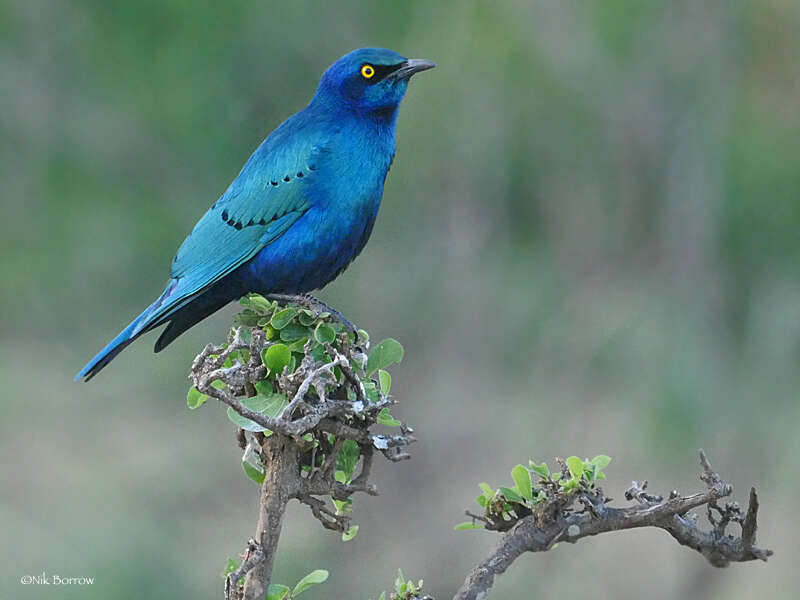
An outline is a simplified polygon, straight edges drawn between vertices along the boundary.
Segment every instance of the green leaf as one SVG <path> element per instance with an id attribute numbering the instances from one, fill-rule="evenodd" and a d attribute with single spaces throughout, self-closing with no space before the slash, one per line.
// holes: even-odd
<path id="1" fill-rule="evenodd" d="M 391 375 L 386 371 L 382 369 L 378 369 L 378 376 L 380 389 L 383 394 L 388 396 L 391 386 Z"/>
<path id="2" fill-rule="evenodd" d="M 488 502 L 487 497 L 484 495 L 480 495 L 476 497 L 476 502 L 483 508 L 485 508 Z"/>
<path id="3" fill-rule="evenodd" d="M 395 590 L 397 594 L 401 596 L 405 593 L 406 589 L 406 583 L 404 575 L 402 569 L 398 569 L 398 574 L 395 580 Z"/>
<path id="4" fill-rule="evenodd" d="M 579 483 L 580 483 L 580 479 L 574 478 L 570 478 L 572 479 L 560 481 L 559 484 L 563 491 L 570 492 L 578 487 Z"/>
<path id="5" fill-rule="evenodd" d="M 269 396 L 275 393 L 272 382 L 265 380 L 259 380 L 254 385 L 258 394 Z"/>
<path id="6" fill-rule="evenodd" d="M 606 455 L 596 455 L 590 462 L 595 465 L 598 470 L 599 471 L 603 469 L 609 465 L 612 459 L 612 458 Z"/>
<path id="7" fill-rule="evenodd" d="M 387 338 L 379 343 L 370 351 L 367 363 L 366 372 L 368 376 L 379 369 L 384 369 L 394 363 L 399 363 L 403 357 L 403 347 L 399 342 L 391 338 Z"/>
<path id="8" fill-rule="evenodd" d="M 518 464 L 512 469 L 511 474 L 514 481 L 517 487 L 520 491 L 520 495 L 529 500 L 533 500 L 531 479 L 530 475 L 530 471 L 522 465 Z"/>
<path id="9" fill-rule="evenodd" d="M 249 305 L 252 308 L 263 313 L 266 313 L 273 310 L 273 303 L 267 300 L 262 296 L 257 294 L 253 294 L 248 297 Z"/>
<path id="10" fill-rule="evenodd" d="M 360 451 L 358 444 L 352 440 L 346 440 L 343 444 L 337 458 L 337 467 L 345 473 L 348 483 L 352 478 L 355 467 L 359 459 Z"/>
<path id="11" fill-rule="evenodd" d="M 529 461 L 529 470 L 533 471 L 542 477 L 546 479 L 550 476 L 550 471 L 548 466 L 544 461 L 541 465 L 537 465 L 534 461 Z"/>
<path id="12" fill-rule="evenodd" d="M 580 479 L 583 474 L 583 461 L 576 456 L 571 456 L 566 459 L 566 463 L 572 477 L 576 479 Z"/>
<path id="13" fill-rule="evenodd" d="M 467 530 L 484 529 L 484 526 L 485 525 L 471 522 L 463 522 L 458 524 L 453 528 L 456 530 Z"/>
<path id="14" fill-rule="evenodd" d="M 187 395 L 187 405 L 189 409 L 193 410 L 200 407 L 208 400 L 209 396 L 198 391 L 195 387 L 191 387 Z"/>
<path id="15" fill-rule="evenodd" d="M 266 600 L 282 600 L 287 597 L 291 589 L 287 586 L 279 584 L 270 584 L 267 592 Z"/>
<path id="16" fill-rule="evenodd" d="M 272 327 L 278 330 L 284 329 L 292 320 L 297 314 L 297 308 L 289 307 L 279 311 L 272 316 L 270 323 Z"/>
<path id="17" fill-rule="evenodd" d="M 294 588 L 292 592 L 292 599 L 302 593 L 307 589 L 314 586 L 325 582 L 329 576 L 328 570 L 318 569 L 313 571 L 301 579 Z"/>
<path id="18" fill-rule="evenodd" d="M 241 399 L 242 405 L 261 414 L 274 418 L 288 405 L 288 399 L 282 394 L 269 393 L 269 395 L 259 394 L 253 397 Z M 265 432 L 267 429 L 235 412 L 232 407 L 229 407 L 227 413 L 230 420 L 239 427 L 248 431 L 259 432 Z"/>
<path id="19" fill-rule="evenodd" d="M 274 418 L 278 416 L 283 409 L 288 404 L 288 400 L 284 394 L 270 392 L 266 394 L 259 393 L 255 396 L 247 398 L 242 398 L 240 401 L 243 405 L 257 412 Z"/>
<path id="20" fill-rule="evenodd" d="M 312 312 L 306 309 L 300 309 L 298 316 L 298 320 L 301 325 L 305 326 L 309 326 L 313 324 L 316 318 Z"/>
<path id="21" fill-rule="evenodd" d="M 265 473 L 260 471 L 248 462 L 246 461 L 242 461 L 242 466 L 245 473 L 251 480 L 258 484 L 263 484 L 265 477 Z"/>
<path id="22" fill-rule="evenodd" d="M 348 498 L 347 500 L 341 501 L 333 499 L 332 501 L 337 511 L 337 515 L 343 515 L 350 514 L 352 510 L 352 498 Z M 341 473 L 341 471 L 338 472 Z"/>
<path id="23" fill-rule="evenodd" d="M 363 382 L 365 391 L 367 396 L 368 400 L 373 403 L 377 403 L 381 399 L 380 394 L 374 382 L 370 380 Z"/>
<path id="24" fill-rule="evenodd" d="M 502 487 L 502 486 L 498 489 L 505 497 L 509 502 L 524 503 L 524 498 L 516 491 L 512 488 Z"/>
<path id="25" fill-rule="evenodd" d="M 357 534 L 359 529 L 359 525 L 353 525 L 347 531 L 342 534 L 342 541 L 346 542 L 352 540 Z"/>
<path id="26" fill-rule="evenodd" d="M 335 340 L 336 334 L 334 330 L 330 325 L 323 323 L 319 323 L 316 328 L 314 332 L 314 339 L 321 344 L 331 343 Z"/>
<path id="27" fill-rule="evenodd" d="M 221 575 L 223 579 L 226 579 L 228 575 L 234 572 L 238 568 L 239 564 L 237 561 L 229 557 L 227 561 L 226 565 Z"/>
<path id="28" fill-rule="evenodd" d="M 296 323 L 292 323 L 285 326 L 284 328 L 280 330 L 280 339 L 285 342 L 290 342 L 309 337 L 310 332 L 308 328 Z"/>
<path id="29" fill-rule="evenodd" d="M 321 362 L 330 362 L 330 357 L 326 353 L 324 347 L 318 344 L 316 344 L 311 350 L 310 354 L 316 361 Z"/>
<path id="30" fill-rule="evenodd" d="M 234 323 L 240 325 L 251 327 L 256 326 L 260 318 L 258 314 L 254 311 L 250 309 L 245 309 L 240 313 L 234 316 Z"/>
<path id="31" fill-rule="evenodd" d="M 378 414 L 376 418 L 377 423 L 386 426 L 398 426 L 402 425 L 401 421 L 395 419 L 389 412 L 388 408 L 383 408 Z"/>
<path id="32" fill-rule="evenodd" d="M 308 341 L 308 337 L 301 337 L 292 342 L 288 346 L 290 351 L 293 352 L 303 353 L 305 345 Z"/>
<path id="33" fill-rule="evenodd" d="M 492 497 L 495 493 L 493 488 L 486 483 L 481 482 L 479 485 L 480 489 L 489 497 Z"/>
<path id="34" fill-rule="evenodd" d="M 284 367 L 288 366 L 291 360 L 291 351 L 287 345 L 280 343 L 276 343 L 261 351 L 261 356 L 263 364 L 269 369 L 270 373 L 277 373 L 279 374 L 283 372 Z"/>

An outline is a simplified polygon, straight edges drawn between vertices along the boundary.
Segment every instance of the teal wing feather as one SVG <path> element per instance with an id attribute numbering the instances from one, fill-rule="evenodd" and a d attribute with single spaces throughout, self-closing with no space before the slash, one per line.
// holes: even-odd
<path id="1" fill-rule="evenodd" d="M 238 176 L 222 196 L 200 220 L 178 250 L 171 265 L 169 294 L 161 308 L 158 321 L 163 322 L 176 310 L 256 255 L 261 250 L 285 233 L 312 205 L 314 184 L 320 158 L 326 151 L 310 144 L 278 153 L 270 152 L 274 133 L 249 159 Z"/>
<path id="2" fill-rule="evenodd" d="M 315 173 L 322 151 L 310 143 L 291 143 L 282 132 L 291 119 L 275 131 L 252 155 L 230 187 L 201 219 L 180 247 L 172 262 L 171 277 L 163 294 L 97 354 L 78 374 L 75 379 L 91 378 L 139 335 L 168 321 L 183 307 L 285 233 L 314 203 Z M 182 329 L 168 334 L 169 327 L 156 344 L 157 349 L 178 335 Z M 281 144 L 283 151 L 275 151 Z"/>
<path id="3" fill-rule="evenodd" d="M 215 283 L 249 259 L 285 232 L 305 213 L 311 203 L 299 185 L 288 185 L 281 189 L 262 189 L 256 192 L 249 190 L 232 199 L 226 194 L 198 223 L 176 253 L 171 269 L 171 278 L 180 281 L 181 294 L 192 295 Z"/>

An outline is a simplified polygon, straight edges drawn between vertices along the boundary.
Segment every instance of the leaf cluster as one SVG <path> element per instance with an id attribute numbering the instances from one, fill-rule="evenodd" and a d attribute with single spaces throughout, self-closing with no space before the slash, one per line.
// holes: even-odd
<path id="1" fill-rule="evenodd" d="M 326 351 L 325 344 L 355 344 L 355 334 L 351 332 L 328 312 L 315 312 L 306 308 L 291 305 L 283 307 L 276 301 L 269 301 L 259 294 L 250 294 L 240 299 L 243 310 L 233 317 L 235 325 L 262 329 L 269 344 L 261 352 L 261 359 L 267 370 L 265 382 L 275 383 L 278 377 L 286 372 L 294 372 L 307 351 L 319 362 L 327 362 L 332 359 Z M 388 395 L 391 384 L 391 377 L 384 369 L 391 364 L 403 360 L 403 347 L 394 339 L 387 339 L 378 344 L 369 354 L 358 356 L 367 361 L 359 365 L 370 376 L 377 372 L 378 381 L 365 381 L 365 391 L 372 400 L 377 400 L 380 391 Z M 250 360 L 249 349 L 239 349 L 229 355 L 222 365 L 229 369 L 237 360 L 245 364 Z M 187 396 L 187 403 L 190 409 L 199 408 L 209 397 L 192 387 Z M 358 342 L 369 348 L 369 335 L 365 330 L 358 330 Z M 260 394 L 267 394 L 265 385 L 261 387 Z M 253 401 L 258 405 L 263 400 Z"/>
<path id="2" fill-rule="evenodd" d="M 263 331 L 267 343 L 260 353 L 266 373 L 262 381 L 255 384 L 257 395 L 242 401 L 247 407 L 270 416 L 277 416 L 289 401 L 281 389 L 280 377 L 294 373 L 305 357 L 309 356 L 319 363 L 331 362 L 330 348 L 352 354 L 367 398 L 374 403 L 389 395 L 391 387 L 391 377 L 386 368 L 402 361 L 404 351 L 401 344 L 390 338 L 381 341 L 366 354 L 360 349 L 370 347 L 368 332 L 358 330 L 358 338 L 329 312 L 317 312 L 298 306 L 282 306 L 276 301 L 270 301 L 257 294 L 250 294 L 240 300 L 243 310 L 234 317 L 235 324 Z M 250 352 L 246 347 L 230 353 L 223 364 L 223 368 L 230 368 L 238 361 L 244 364 L 250 360 Z M 248 431 L 264 432 L 265 428 L 244 418 L 229 409 L 229 418 L 238 426 Z M 187 396 L 187 404 L 190 409 L 199 408 L 209 397 L 191 387 Z M 400 422 L 392 419 L 387 410 L 380 416 L 381 425 L 398 426 Z M 342 384 L 341 368 L 335 367 L 336 384 Z M 348 400 L 356 400 L 353 390 L 348 390 Z M 224 386 L 220 380 L 211 385 Z"/>
<path id="3" fill-rule="evenodd" d="M 514 483 L 511 487 L 501 486 L 495 489 L 486 483 L 480 483 L 481 494 L 476 498 L 476 502 L 483 510 L 483 515 L 478 515 L 471 520 L 454 526 L 456 530 L 487 529 L 504 531 L 510 528 L 518 520 L 533 513 L 537 508 L 546 503 L 558 503 L 579 491 L 590 492 L 597 492 L 597 482 L 606 478 L 604 470 L 611 461 L 611 457 L 604 455 L 598 455 L 591 459 L 581 459 L 576 456 L 570 456 L 566 460 L 556 459 L 561 467 L 552 473 L 546 462 L 539 464 L 530 460 L 527 467 L 521 464 L 516 465 L 511 471 L 511 477 Z"/>
<path id="4" fill-rule="evenodd" d="M 416 583 L 412 580 L 406 578 L 402 570 L 400 568 L 394 582 L 394 589 L 388 596 L 389 600 L 430 600 L 429 596 L 423 596 L 423 580 L 418 580 Z M 387 596 L 385 590 L 379 595 L 377 600 L 386 600 Z"/>
<path id="5" fill-rule="evenodd" d="M 291 435 L 300 448 L 301 477 L 308 484 L 301 500 L 314 505 L 315 514 L 327 527 L 341 531 L 343 540 L 352 540 L 359 528 L 348 523 L 353 504 L 350 490 L 368 491 L 362 476 L 356 483 L 356 468 L 365 451 L 371 453 L 373 447 L 385 453 L 392 449 L 392 436 L 372 436 L 368 430 L 373 424 L 401 428 L 402 435 L 411 431 L 389 412 L 391 377 L 387 369 L 403 359 L 403 348 L 395 339 L 386 339 L 371 347 L 368 333 L 360 329 L 356 334 L 328 312 L 317 312 L 295 304 L 283 305 L 256 294 L 251 294 L 241 299 L 243 310 L 233 318 L 238 327 L 227 344 L 208 348 L 200 357 L 216 371 L 204 380 L 198 378 L 193 368 L 195 386 L 188 391 L 187 404 L 191 410 L 198 408 L 219 391 L 229 398 L 228 418 L 242 431 L 242 467 L 248 478 L 261 485 L 265 478 L 265 468 L 261 455 L 262 441 L 273 434 L 264 424 L 243 416 L 241 406 L 262 416 L 289 424 L 306 416 L 332 411 L 335 419 L 360 435 L 353 440 L 313 426 Z M 341 486 L 331 497 L 333 507 L 330 514 L 308 495 L 327 495 L 318 491 L 322 480 Z M 234 376 L 234 372 L 245 373 L 245 378 Z"/>

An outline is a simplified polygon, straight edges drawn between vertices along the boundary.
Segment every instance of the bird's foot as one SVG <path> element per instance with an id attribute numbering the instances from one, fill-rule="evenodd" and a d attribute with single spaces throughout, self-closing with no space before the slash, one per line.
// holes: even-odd
<path id="1" fill-rule="evenodd" d="M 358 329 L 345 317 L 340 312 L 318 299 L 308 294 L 270 294 L 266 296 L 268 300 L 273 300 L 284 303 L 289 302 L 297 304 L 315 312 L 315 317 L 324 312 L 330 313 L 333 317 L 344 325 L 350 332 L 354 334 L 354 343 L 358 347 L 360 338 Z"/>

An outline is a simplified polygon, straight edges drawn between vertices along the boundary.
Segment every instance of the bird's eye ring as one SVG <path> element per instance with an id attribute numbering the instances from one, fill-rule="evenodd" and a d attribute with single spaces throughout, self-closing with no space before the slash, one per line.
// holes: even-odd
<path id="1" fill-rule="evenodd" d="M 366 64 L 361 67 L 360 73 L 364 78 L 369 79 L 373 77 L 375 73 L 375 70 L 373 66 L 368 64 Z"/>

